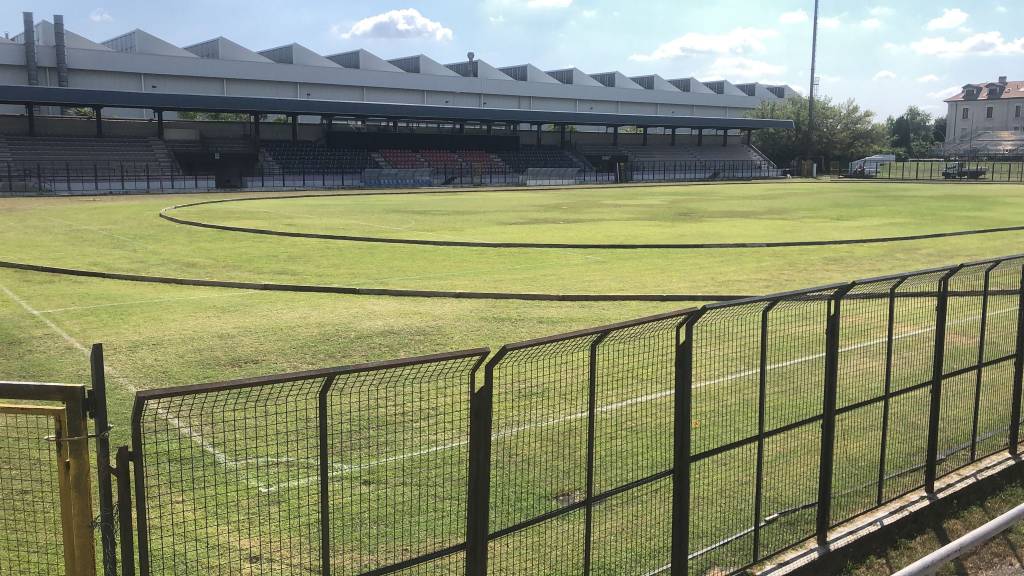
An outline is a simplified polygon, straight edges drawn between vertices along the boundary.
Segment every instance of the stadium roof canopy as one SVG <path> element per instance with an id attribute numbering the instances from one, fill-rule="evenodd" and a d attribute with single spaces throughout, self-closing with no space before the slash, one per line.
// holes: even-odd
<path id="1" fill-rule="evenodd" d="M 650 115 L 490 108 L 279 98 L 119 91 L 37 86 L 5 86 L 0 93 L 0 104 L 17 104 L 45 106 L 148 109 L 166 111 L 208 112 L 370 118 L 393 120 L 547 124 L 614 127 L 621 126 L 676 128 L 753 130 L 771 128 L 794 128 L 793 121 L 783 120 L 671 115 Z"/>

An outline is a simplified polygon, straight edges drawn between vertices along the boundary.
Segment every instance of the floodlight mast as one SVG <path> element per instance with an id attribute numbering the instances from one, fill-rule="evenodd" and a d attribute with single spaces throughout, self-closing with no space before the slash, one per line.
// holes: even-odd
<path id="1" fill-rule="evenodd" d="M 814 144 L 815 104 L 816 72 L 816 56 L 819 14 L 819 0 L 815 0 L 814 5 L 811 61 L 809 99 L 808 106 L 807 141 L 807 156 L 809 160 L 813 156 Z"/>

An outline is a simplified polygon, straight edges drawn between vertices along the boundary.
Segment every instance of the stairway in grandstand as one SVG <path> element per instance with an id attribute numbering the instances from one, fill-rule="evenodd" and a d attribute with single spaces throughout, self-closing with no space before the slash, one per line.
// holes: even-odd
<path id="1" fill-rule="evenodd" d="M 178 168 L 175 158 L 161 139 L 155 138 L 122 138 L 42 137 L 0 136 L 0 151 L 6 150 L 6 154 L 0 158 L 0 162 L 8 161 L 18 168 L 76 166 L 94 164 L 107 166 L 114 165 L 150 166 L 163 172 L 175 172 Z"/>

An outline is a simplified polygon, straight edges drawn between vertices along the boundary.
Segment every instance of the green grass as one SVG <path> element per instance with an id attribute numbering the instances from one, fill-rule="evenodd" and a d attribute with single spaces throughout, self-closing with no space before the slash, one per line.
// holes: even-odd
<path id="1" fill-rule="evenodd" d="M 218 279 L 417 289 L 600 293 L 764 293 L 1021 252 L 1022 232 L 862 246 L 710 250 L 510 250 L 389 245 L 269 237 L 179 226 L 156 217 L 160 209 L 175 204 L 242 194 L 0 200 L 0 259 L 107 271 Z M 126 443 L 132 391 L 469 348 L 526 339 L 672 310 L 679 305 L 651 303 L 554 303 L 415 299 L 279 293 L 142 284 L 0 270 L 0 376 L 6 379 L 87 382 L 85 354 L 74 343 L 104 342 L 109 366 L 115 443 Z M 827 185 L 790 183 L 261 200 L 181 209 L 177 214 L 206 222 L 327 233 L 493 241 L 578 242 L 702 242 L 834 239 L 940 232 L 1021 224 L 1024 202 L 1019 185 L 914 185 L 865 183 Z M 258 489 L 315 475 L 308 462 L 226 467 L 153 413 L 147 421 L 161 472 L 153 503 L 162 540 L 153 543 L 155 560 L 170 573 L 200 563 L 216 574 L 301 573 L 317 559 L 315 486 L 302 485 L 265 495 Z M 390 553 L 416 551 L 423 541 L 451 543 L 436 528 L 455 525 L 462 508 L 465 447 L 338 474 L 333 557 L 339 573 L 372 566 Z M 353 383 L 337 398 L 339 457 L 350 465 L 455 443 L 463 422 L 433 408 L 440 402 L 456 411 L 465 401 L 446 384 L 427 380 Z M 495 439 L 492 528 L 510 525 L 579 497 L 586 420 L 572 420 Z M 757 314 L 709 324 L 695 368 L 703 382 L 729 378 L 724 385 L 701 387 L 695 397 L 694 450 L 705 450 L 756 432 Z M 315 457 L 315 431 L 303 426 L 315 412 L 315 392 L 281 388 L 228 408 L 200 404 L 186 421 L 236 461 L 255 456 Z M 612 574 L 664 565 L 670 483 L 662 481 L 595 506 L 595 573 Z M 496 431 L 577 414 L 586 408 L 586 342 L 583 347 L 528 361 L 496 382 Z M 597 490 L 609 489 L 670 467 L 672 397 L 664 396 L 603 414 L 597 423 Z M 774 313 L 781 331 L 771 350 L 767 424 L 781 427 L 821 411 L 821 358 L 802 359 L 820 351 L 819 315 L 784 306 Z M 694 548 L 711 545 L 750 526 L 753 445 L 708 459 L 695 469 Z M 598 405 L 606 406 L 671 389 L 672 324 L 643 335 L 631 333 L 603 343 Z M 493 573 L 576 573 L 583 516 L 574 512 L 493 544 Z M 815 499 L 819 429 L 809 424 L 766 441 L 766 516 Z M 854 412 L 839 424 L 852 440 L 837 462 L 838 509 L 845 517 L 870 506 L 877 463 L 880 408 Z M 897 387 L 928 379 L 934 302 L 920 301 L 900 308 Z M 928 392 L 920 390 L 892 403 L 899 422 L 887 465 L 892 472 L 921 463 Z M 845 351 L 840 406 L 879 395 L 884 346 L 872 345 Z M 843 345 L 870 342 L 885 336 L 885 302 L 865 301 L 849 305 Z M 994 368 L 986 373 L 982 430 L 997 431 L 1006 417 L 1008 371 Z M 963 439 L 963 405 L 972 403 L 974 381 L 956 381 L 951 387 L 942 447 L 951 449 Z M 785 516 L 764 529 L 763 552 L 771 552 L 814 527 L 814 509 Z M 977 298 L 959 304 L 950 358 L 970 358 L 977 345 Z M 697 562 L 704 567 L 741 565 L 751 543 L 748 536 Z M 989 324 L 987 358 L 999 357 L 1014 325 L 1002 318 Z M 893 478 L 885 492 L 889 497 L 920 483 L 920 472 Z M 262 430 L 213 415 L 224 414 L 279 423 Z M 450 566 L 439 560 L 423 573 L 448 574 Z M 989 302 L 990 312 L 1016 306 L 1004 298 Z M 943 469 L 965 463 L 961 451 Z M 999 449 L 997 437 L 982 450 Z"/>

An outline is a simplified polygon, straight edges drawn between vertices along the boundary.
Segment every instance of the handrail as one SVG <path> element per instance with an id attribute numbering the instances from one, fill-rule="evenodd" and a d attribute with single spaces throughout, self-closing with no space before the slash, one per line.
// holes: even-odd
<path id="1" fill-rule="evenodd" d="M 897 572 L 892 576 L 932 576 L 944 565 L 963 556 L 993 539 L 997 536 L 1013 527 L 1024 519 L 1024 504 L 1021 504 L 991 521 L 931 553 Z"/>

